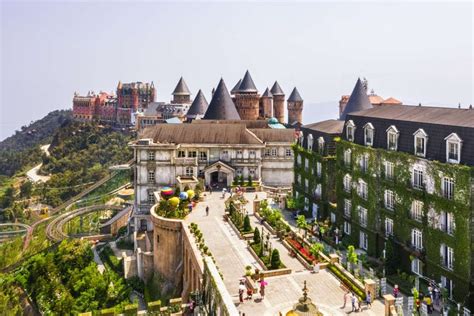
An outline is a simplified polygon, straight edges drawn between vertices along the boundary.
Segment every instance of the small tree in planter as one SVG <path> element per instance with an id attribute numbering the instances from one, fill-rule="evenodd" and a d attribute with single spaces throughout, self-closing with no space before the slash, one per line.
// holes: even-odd
<path id="1" fill-rule="evenodd" d="M 242 174 L 239 178 L 239 184 L 240 186 L 244 186 L 244 179 Z"/>
<path id="2" fill-rule="evenodd" d="M 353 271 L 354 269 L 354 265 L 357 264 L 358 260 L 358 256 L 353 245 L 349 245 L 351 246 L 348 246 L 347 255 L 347 260 L 350 265 L 350 270 Z"/>
<path id="3" fill-rule="evenodd" d="M 272 254 L 271 252 L 271 257 L 270 264 L 272 269 L 277 269 L 280 267 L 281 263 L 280 259 L 279 252 L 277 249 L 273 249 Z"/>
<path id="4" fill-rule="evenodd" d="M 247 214 L 244 218 L 243 227 L 243 231 L 246 232 L 251 232 L 252 230 L 250 223 L 250 220 L 248 215 Z"/>
<path id="5" fill-rule="evenodd" d="M 316 258 L 316 259 L 319 258 L 319 252 L 323 251 L 324 249 L 324 245 L 321 243 L 313 243 L 310 248 L 309 250 L 312 256 Z"/>
<path id="6" fill-rule="evenodd" d="M 252 187 L 253 182 L 252 179 L 251 174 L 250 176 L 249 174 L 248 179 L 247 185 L 250 187 Z"/>
<path id="7" fill-rule="evenodd" d="M 299 215 L 297 218 L 296 222 L 297 226 L 300 230 L 304 230 L 304 238 L 306 238 L 307 231 L 308 225 L 306 221 L 306 219 L 304 215 Z"/>
<path id="8" fill-rule="evenodd" d="M 254 244 L 259 244 L 261 242 L 261 238 L 260 233 L 258 229 L 255 229 L 254 232 L 253 240 Z"/>

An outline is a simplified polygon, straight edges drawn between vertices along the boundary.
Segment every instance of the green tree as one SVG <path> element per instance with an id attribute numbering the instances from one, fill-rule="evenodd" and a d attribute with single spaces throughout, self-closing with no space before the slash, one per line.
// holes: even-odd
<path id="1" fill-rule="evenodd" d="M 33 186 L 31 181 L 26 180 L 28 181 L 23 182 L 20 187 L 20 196 L 24 198 L 30 198 L 31 196 Z"/>
<path id="2" fill-rule="evenodd" d="M 309 250 L 311 254 L 312 255 L 316 258 L 320 257 L 319 256 L 319 253 L 323 251 L 324 249 L 324 245 L 321 243 L 313 243 L 310 248 Z"/>
<path id="3" fill-rule="evenodd" d="M 249 174 L 248 176 L 247 185 L 250 187 L 252 187 L 253 183 L 252 176 Z"/>
<path id="4" fill-rule="evenodd" d="M 297 227 L 301 230 L 299 231 L 304 230 L 304 238 L 306 238 L 307 230 L 309 225 L 308 224 L 304 215 L 300 215 L 296 217 L 298 218 L 297 219 L 296 221 Z"/>
<path id="5" fill-rule="evenodd" d="M 255 228 L 257 229 L 254 229 L 254 233 L 253 240 L 254 244 L 259 244 L 261 242 L 261 238 L 260 234 L 259 229 Z"/>
<path id="6" fill-rule="evenodd" d="M 252 231 L 251 225 L 250 224 L 250 220 L 248 215 L 245 215 L 243 223 L 243 230 L 244 232 L 248 232 Z"/>
<path id="7" fill-rule="evenodd" d="M 350 266 L 350 270 L 352 270 L 354 269 L 354 265 L 357 264 L 358 260 L 358 256 L 353 245 L 349 245 L 347 249 L 347 261 L 349 262 Z"/>
<path id="8" fill-rule="evenodd" d="M 271 254 L 271 268 L 274 269 L 278 269 L 280 267 L 281 263 L 280 259 L 279 252 L 277 249 L 273 249 L 272 253 Z"/>
<path id="9" fill-rule="evenodd" d="M 0 200 L 0 204 L 2 208 L 7 208 L 11 206 L 12 205 L 14 200 L 14 196 L 16 195 L 16 191 L 14 187 L 13 186 L 9 186 L 5 191 L 3 196 L 2 196 Z"/>

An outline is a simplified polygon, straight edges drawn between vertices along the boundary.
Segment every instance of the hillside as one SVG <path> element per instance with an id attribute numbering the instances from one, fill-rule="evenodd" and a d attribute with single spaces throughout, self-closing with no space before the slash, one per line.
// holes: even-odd
<path id="1" fill-rule="evenodd" d="M 51 112 L 41 119 L 23 127 L 13 135 L 0 142 L 0 176 L 11 176 L 26 167 L 40 162 L 42 154 L 39 146 L 50 142 L 53 136 L 61 126 L 71 121 L 71 110 L 56 110 Z"/>

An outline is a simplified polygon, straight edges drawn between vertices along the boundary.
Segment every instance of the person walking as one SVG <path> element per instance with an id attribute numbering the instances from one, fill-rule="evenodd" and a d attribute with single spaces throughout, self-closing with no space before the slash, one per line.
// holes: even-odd
<path id="1" fill-rule="evenodd" d="M 346 307 L 346 303 L 350 293 L 347 289 L 344 294 L 343 306 L 340 308 L 344 309 Z"/>
<path id="2" fill-rule="evenodd" d="M 355 312 L 356 310 L 356 297 L 354 293 L 352 293 L 351 301 L 352 307 L 352 312 Z"/>
<path id="3" fill-rule="evenodd" d="M 206 206 L 205 212 L 206 210 L 206 216 L 210 215 L 209 214 L 209 206 Z"/>
<path id="4" fill-rule="evenodd" d="M 399 289 L 397 284 L 395 284 L 393 291 L 393 295 L 396 299 L 398 297 L 399 293 Z"/>
<path id="5" fill-rule="evenodd" d="M 369 308 L 370 307 L 371 309 L 371 294 L 369 290 L 366 296 L 366 300 L 367 308 Z"/>

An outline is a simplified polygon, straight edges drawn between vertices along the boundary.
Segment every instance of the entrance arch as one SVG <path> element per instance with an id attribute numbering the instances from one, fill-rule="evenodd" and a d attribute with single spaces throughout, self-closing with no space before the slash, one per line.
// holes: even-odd
<path id="1" fill-rule="evenodd" d="M 226 164 L 221 161 L 219 161 L 204 169 L 205 183 L 207 185 L 217 185 L 220 187 L 230 187 L 234 178 L 235 173 L 235 169 Z"/>

